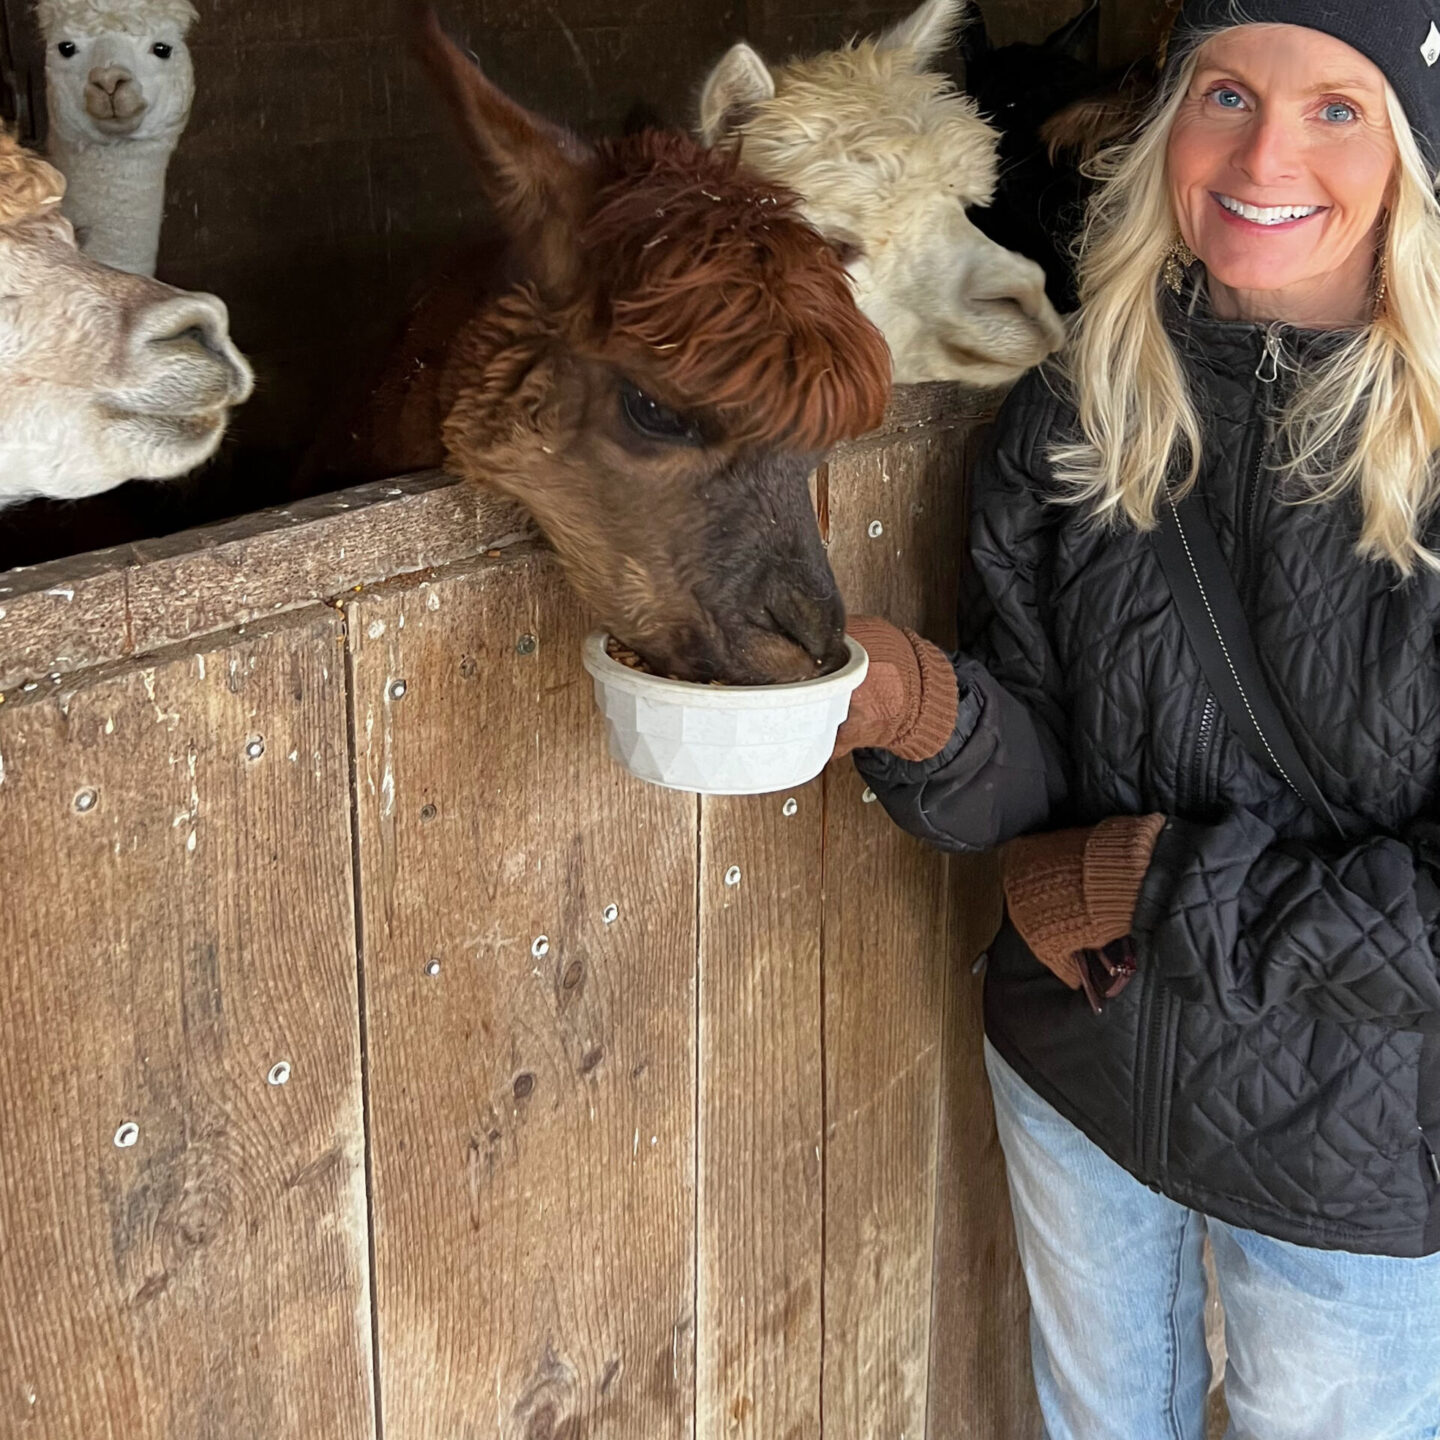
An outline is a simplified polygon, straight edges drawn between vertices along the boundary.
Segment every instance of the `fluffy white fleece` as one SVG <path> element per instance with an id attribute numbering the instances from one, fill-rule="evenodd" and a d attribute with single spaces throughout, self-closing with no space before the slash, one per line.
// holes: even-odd
<path id="1" fill-rule="evenodd" d="M 161 25 L 173 25 L 184 34 L 199 16 L 189 0 L 37 0 L 35 8 L 42 29 L 47 37 L 63 38 L 68 35 L 95 35 L 113 31 L 142 37 Z"/>

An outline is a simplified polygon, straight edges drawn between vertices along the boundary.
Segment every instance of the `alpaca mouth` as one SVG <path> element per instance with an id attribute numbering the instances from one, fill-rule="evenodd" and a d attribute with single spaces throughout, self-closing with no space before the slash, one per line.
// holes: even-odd
<path id="1" fill-rule="evenodd" d="M 87 114 L 100 132 L 105 135 L 119 138 L 133 134 L 139 127 L 148 108 L 148 104 L 143 104 L 135 112 L 123 116 L 115 113 L 112 101 L 108 113 L 99 113 L 99 106 L 91 107 L 87 102 Z"/>
<path id="2" fill-rule="evenodd" d="M 190 414 L 149 414 L 141 412 L 113 412 L 112 420 L 119 437 L 149 455 L 164 454 L 191 466 L 209 456 L 218 446 L 228 425 L 231 407 L 223 406 Z"/>
<path id="3" fill-rule="evenodd" d="M 972 383 L 987 385 L 998 385 L 1010 383 L 1042 360 L 1053 351 L 1053 345 L 1040 342 L 1038 331 L 1034 346 L 1016 347 L 1025 349 L 1024 355 L 1004 356 L 994 354 L 963 343 L 942 339 L 939 346 L 947 362 L 970 377 Z"/>

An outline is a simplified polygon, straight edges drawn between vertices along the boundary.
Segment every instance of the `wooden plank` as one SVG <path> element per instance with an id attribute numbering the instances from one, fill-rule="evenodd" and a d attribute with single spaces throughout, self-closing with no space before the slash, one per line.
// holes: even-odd
<path id="1" fill-rule="evenodd" d="M 0 986 L 0 1433 L 46 1440 L 230 1440 L 242 1436 L 361 1440 L 373 1431 L 364 1168 L 344 692 L 338 616 L 319 611 L 284 628 L 41 693 L 0 710 Z M 115 1139 L 126 1122 L 139 1126 L 135 1144 L 122 1149 Z M 272 1066 L 290 1065 L 288 1084 L 268 1083 Z"/>
<path id="2" fill-rule="evenodd" d="M 0 89 L 12 92 L 0 104 L 0 112 L 12 124 L 23 144 L 34 145 L 43 125 L 45 106 L 43 58 L 39 36 L 28 5 L 22 0 L 0 0 Z"/>
<path id="3" fill-rule="evenodd" d="M 863 783 L 848 762 L 827 772 L 824 877 L 824 1014 L 826 1070 L 826 1183 L 824 1412 L 827 1431 L 838 1436 L 923 1435 L 926 1422 L 943 1003 L 953 948 L 947 859 L 898 832 L 878 805 L 865 803 Z M 832 561 L 852 611 L 884 615 L 944 641 L 951 631 L 958 574 L 963 447 L 950 432 L 924 433 L 832 463 L 828 488 Z"/>
<path id="4" fill-rule="evenodd" d="M 444 565 L 533 536 L 533 528 L 515 507 L 474 486 L 434 473 L 360 487 L 174 536 L 0 574 L 0 694 L 33 680 L 152 652 L 222 630 L 259 621 L 405 573 Z"/>
<path id="5" fill-rule="evenodd" d="M 1102 65 L 1108 68 L 1129 65 L 1154 53 L 1179 9 L 1179 0 L 1102 0 L 1100 48 Z"/>
<path id="6" fill-rule="evenodd" d="M 957 943 L 947 979 L 941 1102 L 928 1434 L 929 1440 L 1042 1440 L 1044 1430 L 1031 1375 L 1028 1336 L 1028 1297 L 1014 1241 L 1008 1191 L 983 1061 L 981 1001 L 982 980 L 972 969 L 998 928 L 1002 904 L 994 855 L 952 859 Z"/>
<path id="7" fill-rule="evenodd" d="M 701 809 L 697 1325 L 696 1435 L 701 1440 L 793 1440 L 820 1435 L 823 1184 L 822 1166 L 823 1094 L 820 973 L 822 786 L 818 780 L 787 795 L 704 800 Z"/>
<path id="8" fill-rule="evenodd" d="M 590 684 L 578 661 L 583 622 L 549 555 L 531 554 L 365 595 L 349 605 L 369 1071 L 380 1391 L 386 1440 L 515 1440 L 585 1435 L 652 1440 L 691 1435 L 694 1402 L 695 798 L 640 785 L 608 760 Z"/>

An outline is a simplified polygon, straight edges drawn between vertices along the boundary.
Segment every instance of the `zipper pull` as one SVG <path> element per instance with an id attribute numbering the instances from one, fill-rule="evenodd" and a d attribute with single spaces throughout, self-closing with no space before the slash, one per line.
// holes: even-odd
<path id="1" fill-rule="evenodd" d="M 1440 1159 L 1436 1155 L 1429 1143 L 1428 1137 L 1423 1127 L 1419 1127 L 1422 1145 L 1429 1163 L 1429 1167 L 1437 1185 L 1440 1185 Z"/>
<path id="2" fill-rule="evenodd" d="M 1278 323 L 1268 327 L 1265 338 L 1265 349 L 1255 373 L 1256 377 L 1263 383 L 1272 385 L 1278 378 L 1282 345 L 1278 331 Z"/>

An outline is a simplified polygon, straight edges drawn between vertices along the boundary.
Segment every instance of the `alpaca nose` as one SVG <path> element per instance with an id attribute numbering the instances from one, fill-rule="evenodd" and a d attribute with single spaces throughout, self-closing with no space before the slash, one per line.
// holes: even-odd
<path id="1" fill-rule="evenodd" d="M 820 673 L 827 673 L 841 667 L 849 657 L 844 639 L 845 609 L 837 588 L 821 593 L 775 584 L 766 596 L 765 613 L 771 629 L 803 650 L 815 663 Z"/>
<path id="2" fill-rule="evenodd" d="M 180 295 L 150 306 L 137 318 L 135 332 L 136 341 L 148 353 L 180 360 L 197 354 L 219 363 L 227 373 L 227 403 L 238 404 L 248 398 L 253 388 L 253 375 L 230 338 L 228 312 L 223 302 L 216 297 L 199 293 Z"/>
<path id="3" fill-rule="evenodd" d="M 89 77 L 89 85 L 108 97 L 114 97 L 121 87 L 133 83 L 133 76 L 126 70 L 120 67 L 106 67 L 92 70 Z"/>
<path id="4" fill-rule="evenodd" d="M 991 285 L 982 287 L 975 296 L 980 302 L 1014 310 L 1035 329 L 1048 347 L 1047 354 L 1061 348 L 1065 339 L 1064 323 L 1046 295 L 1046 278 L 1043 269 L 1033 261 L 1014 255 L 1006 255 L 1010 262 L 1001 273 L 994 275 Z"/>

